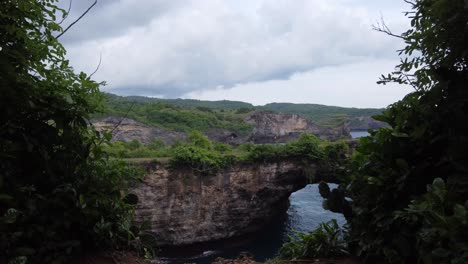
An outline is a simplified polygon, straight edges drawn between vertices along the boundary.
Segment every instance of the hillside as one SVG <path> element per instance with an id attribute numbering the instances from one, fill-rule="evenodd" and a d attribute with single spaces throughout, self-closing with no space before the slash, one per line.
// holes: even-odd
<path id="1" fill-rule="evenodd" d="M 95 114 L 93 118 L 98 118 L 110 116 L 125 116 L 131 119 L 150 125 L 170 130 L 181 132 L 188 132 L 194 130 L 202 131 L 204 132 L 215 129 L 232 131 L 238 134 L 245 135 L 251 131 L 252 126 L 243 121 L 248 112 L 254 111 L 240 106 L 252 106 L 241 102 L 223 101 L 213 102 L 205 101 L 176 99 L 171 100 L 142 97 L 125 97 L 109 94 L 105 94 L 104 103 L 105 107 L 102 113 Z M 241 108 L 234 108 L 238 106 Z"/>
<path id="2" fill-rule="evenodd" d="M 304 117 L 316 124 L 326 128 L 336 128 L 347 122 L 351 130 L 361 130 L 374 129 L 383 126 L 383 123 L 373 120 L 372 116 L 380 114 L 383 109 L 362 108 L 350 108 L 312 104 L 273 103 L 262 106 L 255 106 L 244 102 L 223 100 L 219 101 L 207 101 L 188 99 L 165 99 L 136 96 L 123 97 L 111 94 L 105 94 L 105 108 L 104 113 L 94 116 L 103 117 L 111 115 L 118 116 L 126 115 L 128 117 L 147 124 L 159 126 L 167 129 L 184 132 L 192 130 L 228 129 L 245 135 L 252 128 L 243 121 L 247 114 L 256 111 L 263 111 L 296 114 Z"/>
<path id="3" fill-rule="evenodd" d="M 334 127 L 344 121 L 348 121 L 349 125 L 352 130 L 363 130 L 377 128 L 383 125 L 379 122 L 375 121 L 371 117 L 382 113 L 383 109 L 363 108 L 349 108 L 332 106 L 328 106 L 316 104 L 304 104 L 282 103 L 271 103 L 259 108 L 259 109 L 277 112 L 282 112 L 296 114 L 306 117 L 321 125 L 329 127 Z"/>
<path id="4" fill-rule="evenodd" d="M 255 108 L 252 104 L 244 102 L 223 100 L 217 101 L 209 101 L 190 99 L 168 99 L 156 98 L 140 96 L 129 96 L 123 97 L 107 93 L 106 96 L 115 100 L 121 100 L 124 98 L 133 102 L 142 103 L 165 103 L 177 106 L 184 107 L 189 107 L 193 108 L 200 107 L 204 107 L 216 109 L 228 109 L 251 108 Z"/>

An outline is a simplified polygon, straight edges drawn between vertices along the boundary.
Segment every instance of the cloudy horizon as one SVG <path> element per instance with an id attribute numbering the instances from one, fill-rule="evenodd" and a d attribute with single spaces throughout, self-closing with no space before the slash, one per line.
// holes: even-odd
<path id="1" fill-rule="evenodd" d="M 372 30 L 372 26 L 383 16 L 387 24 L 397 33 L 405 31 L 409 24 L 403 14 L 409 7 L 402 1 L 339 0 L 335 1 L 317 0 L 191 0 L 186 1 L 142 0 L 100 0 L 96 6 L 61 39 L 68 52 L 67 57 L 77 71 L 93 72 L 102 56 L 102 62 L 93 79 L 108 82 L 102 91 L 123 95 L 135 95 L 168 98 L 182 98 L 206 100 L 232 100 L 243 101 L 258 105 L 275 102 L 310 103 L 351 107 L 385 107 L 401 98 L 412 89 L 401 85 L 376 85 L 379 75 L 391 72 L 399 61 L 397 50 L 404 47 L 400 40 Z M 73 1 L 68 23 L 72 21 L 95 1 L 89 0 Z M 61 0 L 60 5 L 67 9 L 69 1 Z"/>

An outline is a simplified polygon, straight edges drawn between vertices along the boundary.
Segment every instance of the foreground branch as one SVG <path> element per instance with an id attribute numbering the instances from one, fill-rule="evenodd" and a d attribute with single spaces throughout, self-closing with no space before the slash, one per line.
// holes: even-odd
<path id="1" fill-rule="evenodd" d="M 97 3 L 97 0 L 95 0 L 95 2 L 79 17 L 66 28 L 63 32 L 59 34 L 56 38 L 57 39 L 61 37 L 63 35 L 73 26 L 87 14 Z"/>

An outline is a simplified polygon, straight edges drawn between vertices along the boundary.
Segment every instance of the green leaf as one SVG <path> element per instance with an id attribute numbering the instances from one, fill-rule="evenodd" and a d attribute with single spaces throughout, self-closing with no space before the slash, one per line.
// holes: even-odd
<path id="1" fill-rule="evenodd" d="M 465 207 L 459 204 L 456 204 L 454 208 L 454 216 L 458 218 L 463 221 L 466 221 L 467 219 L 467 215 Z"/>
<path id="2" fill-rule="evenodd" d="M 405 138 L 409 137 L 408 134 L 401 132 L 395 132 L 397 131 L 391 133 L 391 135 L 395 137 L 401 138 Z"/>
<path id="3" fill-rule="evenodd" d="M 446 250 L 448 249 L 440 248 L 438 248 L 434 250 L 433 249 L 432 254 L 435 256 L 443 258 L 450 256 L 450 251 Z"/>

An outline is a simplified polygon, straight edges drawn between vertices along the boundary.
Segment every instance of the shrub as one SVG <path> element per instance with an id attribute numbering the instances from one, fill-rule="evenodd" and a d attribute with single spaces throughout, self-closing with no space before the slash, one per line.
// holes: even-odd
<path id="1" fill-rule="evenodd" d="M 418 228 L 416 235 L 416 247 L 423 263 L 468 263 L 467 243 L 466 240 L 468 236 L 468 203 L 462 204 L 454 203 L 450 201 L 450 194 L 444 181 L 440 178 L 436 178 L 431 185 L 427 186 L 427 193 L 412 202 L 405 210 L 396 212 L 395 216 L 396 220 L 400 220 L 409 226 Z"/>
<path id="2" fill-rule="evenodd" d="M 466 237 L 466 224 L 468 220 L 465 206 L 468 200 L 468 154 L 468 127 L 465 122 L 468 111 L 468 39 L 459 36 L 468 36 L 467 2 L 462 0 L 417 0 L 406 2 L 412 5 L 411 20 L 412 28 L 401 35 L 407 45 L 400 53 L 406 56 L 393 74 L 383 76 L 381 83 L 394 82 L 410 84 L 416 89 L 400 101 L 391 105 L 376 119 L 387 123 L 391 126 L 372 131 L 370 136 L 361 138 L 359 146 L 351 164 L 351 172 L 341 188 L 352 201 L 352 217 L 348 218 L 350 238 L 356 253 L 372 263 L 466 263 L 468 259 L 468 241 Z"/>
<path id="3" fill-rule="evenodd" d="M 197 131 L 192 131 L 189 135 L 187 139 L 187 142 L 192 145 L 200 148 L 207 149 L 209 149 L 208 150 L 212 148 L 212 142 L 204 135 L 201 132 Z"/>
<path id="4" fill-rule="evenodd" d="M 172 156 L 170 161 L 170 165 L 175 168 L 182 167 L 188 167 L 192 169 L 196 172 L 203 173 L 215 173 L 225 166 L 225 160 L 223 156 L 217 153 L 204 148 L 199 147 L 191 145 L 184 145 L 176 148 L 175 149 Z"/>
<path id="5" fill-rule="evenodd" d="M 54 0 L 38 0 L 34 1 L 2 1 L 0 12 L 0 85 L 2 92 L 0 99 L 0 122 L 2 126 L 0 133 L 0 263 L 65 263 L 84 250 L 126 246 L 136 235 L 129 229 L 133 207 L 125 202 L 123 195 L 138 173 L 124 163 L 107 160 L 99 145 L 106 140 L 90 127 L 88 122 L 90 114 L 100 109 L 100 99 L 99 84 L 83 73 L 75 74 L 65 58 L 65 50 L 56 37 L 63 31 L 56 21 L 56 16 L 65 16 L 65 11 L 58 9 Z"/>
<path id="6" fill-rule="evenodd" d="M 285 151 L 289 157 L 295 157 L 301 159 L 314 160 L 322 158 L 323 154 L 319 146 L 323 141 L 314 135 L 307 133 L 302 133 L 298 139 L 298 140 L 288 143 L 285 147 Z"/>
<path id="7" fill-rule="evenodd" d="M 290 236 L 290 242 L 284 244 L 279 251 L 279 259 L 290 260 L 313 259 L 321 257 L 335 257 L 348 255 L 347 245 L 343 238 L 343 232 L 335 219 L 325 223 L 321 223 L 317 229 L 307 234 L 297 234 L 294 236 Z"/>

